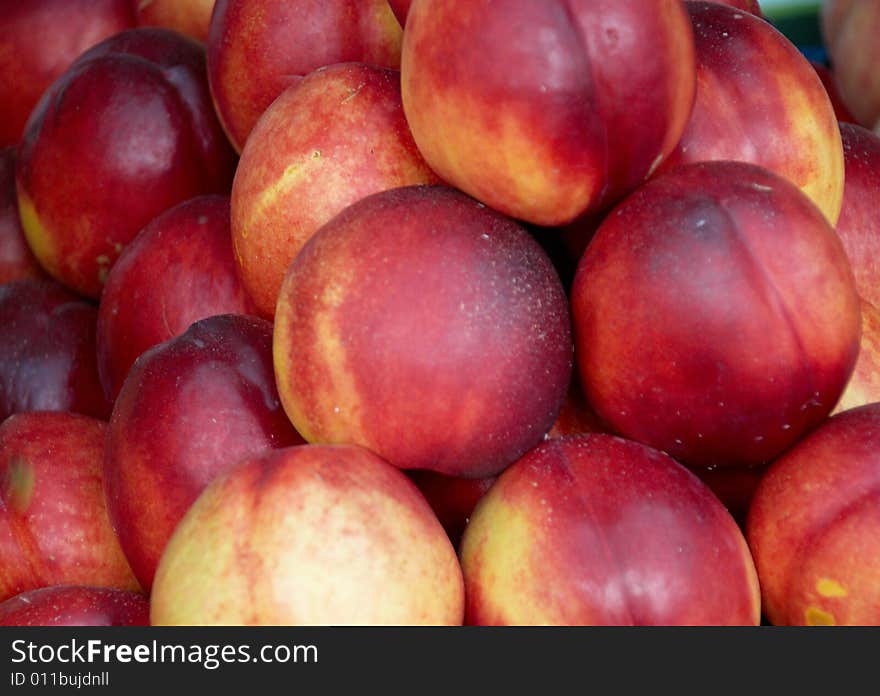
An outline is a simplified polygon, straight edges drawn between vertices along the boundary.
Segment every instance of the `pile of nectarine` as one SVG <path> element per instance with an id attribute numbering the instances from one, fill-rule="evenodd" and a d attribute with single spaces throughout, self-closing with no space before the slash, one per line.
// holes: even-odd
<path id="1" fill-rule="evenodd" d="M 880 624 L 880 48 L 880 0 L 826 0 L 819 15 L 828 60 L 812 61 L 750 0 L 31 0 L 0 17 L 0 624 L 394 624 L 717 625 Z"/>

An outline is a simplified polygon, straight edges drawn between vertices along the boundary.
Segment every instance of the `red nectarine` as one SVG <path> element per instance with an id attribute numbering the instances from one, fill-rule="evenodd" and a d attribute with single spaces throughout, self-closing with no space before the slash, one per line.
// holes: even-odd
<path id="1" fill-rule="evenodd" d="M 477 505 L 463 536 L 460 553 L 466 592 L 466 620 L 467 624 L 562 625 L 758 625 L 760 616 L 760 593 L 754 565 L 742 532 L 720 502 L 698 478 L 667 455 L 640 444 L 607 435 L 596 434 L 545 441 L 506 470 Z"/>
<path id="2" fill-rule="evenodd" d="M 404 474 L 375 455 L 357 446 L 303 446 L 283 449 L 246 460 L 214 481 L 199 497 L 175 531 L 161 559 L 151 597 L 151 622 L 155 625 L 228 624 L 243 625 L 454 625 L 462 623 L 464 598 L 461 569 L 453 547 L 424 497 Z"/>
<path id="3" fill-rule="evenodd" d="M 851 374 L 858 354 L 861 322 L 860 303 L 850 265 L 840 240 L 820 210 L 791 182 L 765 169 L 741 162 L 719 161 L 681 166 L 650 180 L 606 217 L 581 260 L 571 293 L 578 369 L 589 403 L 612 430 L 662 450 L 691 466 L 753 466 L 768 463 L 825 419 L 836 404 Z"/>
<path id="4" fill-rule="evenodd" d="M 361 444 L 401 468 L 428 469 L 453 476 L 482 478 L 496 474 L 541 440 L 556 420 L 568 389 L 572 362 L 569 308 L 558 275 L 543 250 L 520 225 L 459 192 L 442 186 L 403 187 L 369 196 L 343 210 L 312 237 L 291 264 L 281 289 L 274 325 L 273 354 L 280 397 L 292 422 L 309 443 Z"/>

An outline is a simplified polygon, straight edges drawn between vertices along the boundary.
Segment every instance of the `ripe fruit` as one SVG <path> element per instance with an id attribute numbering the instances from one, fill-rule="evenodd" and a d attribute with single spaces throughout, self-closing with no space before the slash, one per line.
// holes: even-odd
<path id="1" fill-rule="evenodd" d="M 83 584 L 133 590 L 140 589 L 124 556 L 108 516 L 102 483 L 104 446 L 107 427 L 105 422 L 77 414 L 39 411 L 13 415 L 0 424 L 0 601 L 24 591 L 59 584 Z"/>
<path id="2" fill-rule="evenodd" d="M 546 441 L 507 469 L 479 502 L 464 533 L 460 552 L 466 591 L 466 623 L 486 625 L 690 625 L 715 624 L 758 625 L 760 614 L 760 595 L 754 566 L 742 532 L 723 506 L 697 477 L 666 455 L 645 446 L 608 435 L 596 434 Z"/>
<path id="3" fill-rule="evenodd" d="M 557 418 L 569 384 L 572 360 L 569 311 L 563 289 L 551 262 L 526 231 L 516 223 L 452 189 L 426 186 L 401 188 L 375 194 L 348 207 L 315 234 L 291 264 L 281 290 L 275 319 L 273 345 L 276 378 L 284 409 L 303 437 L 311 443 L 356 444 L 367 447 L 400 468 L 429 469 L 452 476 L 479 477 L 493 476 L 541 440 Z"/>
<path id="4" fill-rule="evenodd" d="M 231 243 L 229 198 L 225 196 L 207 195 L 190 199 L 162 213 L 144 228 L 124 250 L 110 272 L 99 305 L 97 325 L 97 364 L 102 385 L 108 398 L 115 399 L 132 364 L 147 349 L 181 334 L 195 321 L 215 315 L 231 313 L 251 314 L 253 306 L 240 281 Z"/>
<path id="5" fill-rule="evenodd" d="M 62 585 L 43 588 L 22 593 L 0 603 L 0 626 L 149 626 L 149 599 L 143 593 L 116 589 L 70 585 Z"/>
<path id="6" fill-rule="evenodd" d="M 212 12 L 215 0 L 131 0 L 134 6 L 138 25 L 143 26 L 159 26 L 175 30 L 203 43 L 207 41 Z"/>
<path id="7" fill-rule="evenodd" d="M 33 410 L 71 411 L 103 419 L 109 417 L 112 403 L 107 400 L 101 387 L 97 372 L 95 338 L 97 311 L 94 305 L 50 279 L 24 279 L 0 285 L 0 411 L 0 422 L 11 414 Z"/>
<path id="8" fill-rule="evenodd" d="M 408 185 L 438 183 L 437 178 L 426 165 L 412 140 L 400 101 L 399 72 L 362 63 L 343 63 L 318 69 L 284 91 L 261 117 L 245 145 L 233 184 L 231 203 L 233 244 L 243 280 L 261 315 L 269 319 L 274 316 L 278 295 L 287 268 L 308 239 L 344 207 L 372 193 Z"/>
<path id="9" fill-rule="evenodd" d="M 663 166 L 669 169 L 679 164 L 715 160 L 734 160 L 748 162 L 764 167 L 790 180 L 812 199 L 833 226 L 840 212 L 844 183 L 844 162 L 839 128 L 834 109 L 817 73 L 797 47 L 770 23 L 753 15 L 719 3 L 688 1 L 684 3 L 693 24 L 698 80 L 694 107 L 681 139 Z"/>
<path id="10" fill-rule="evenodd" d="M 401 29 L 386 0 L 217 0 L 211 22 L 207 45 L 208 76 L 218 115 L 234 147 L 240 152 L 259 117 L 282 91 L 316 69 L 331 64 L 355 61 L 393 68 L 399 68 Z"/>
<path id="11" fill-rule="evenodd" d="M 653 179 L 634 193 L 604 220 L 581 260 L 571 293 L 577 358 L 582 385 L 593 408 L 612 430 L 657 448 L 692 466 L 755 466 L 771 461 L 828 417 L 850 377 L 858 354 L 861 320 L 860 303 L 850 265 L 839 239 L 820 210 L 789 181 L 752 164 L 719 161 L 681 166 Z"/>
<path id="12" fill-rule="evenodd" d="M 0 284 L 27 278 L 42 278 L 46 276 L 27 243 L 20 221 L 15 186 L 15 147 L 0 148 Z"/>
<path id="13" fill-rule="evenodd" d="M 767 620 L 776 625 L 878 625 L 880 621 L 880 423 L 880 404 L 876 403 L 836 414 L 773 464 L 759 484 L 748 515 L 746 533 L 759 576 Z"/>
<path id="14" fill-rule="evenodd" d="M 877 38 L 880 27 L 880 2 L 876 0 L 826 0 L 819 9 L 820 25 L 832 68 L 833 75 L 843 101 L 861 125 L 880 133 L 880 73 L 877 69 L 880 50 Z"/>
<path id="15" fill-rule="evenodd" d="M 82 52 L 116 33 L 132 27 L 135 20 L 130 0 L 31 0 L 16 2 L 10 0 L 3 3 L 0 25 L 0 95 L 0 147 L 17 144 L 20 140 L 27 119 L 42 95 Z"/>
<path id="16" fill-rule="evenodd" d="M 216 119 L 206 82 L 204 50 L 198 43 L 173 31 L 155 28 L 137 28 L 114 35 L 83 54 L 46 92 L 30 117 L 19 152 L 17 180 L 19 207 L 27 240 L 39 261 L 52 277 L 85 295 L 98 299 L 110 268 L 126 244 L 153 218 L 179 202 L 203 193 L 228 193 L 234 167 L 234 155 Z"/>
<path id="17" fill-rule="evenodd" d="M 464 600 L 460 565 L 445 532 L 416 486 L 400 471 L 364 449 L 348 446 L 299 446 L 248 459 L 210 485 L 191 508 L 174 533 L 158 569 L 152 595 L 151 620 L 154 625 L 220 624 L 255 625 L 448 625 L 461 624 Z"/>
<path id="18" fill-rule="evenodd" d="M 682 133 L 693 105 L 696 78 L 692 28 L 680 0 L 619 0 L 612 2 L 544 0 L 421 0 L 412 4 L 406 21 L 401 62 L 403 106 L 415 140 L 429 166 L 445 181 L 505 214 L 543 226 L 566 224 L 581 214 L 609 206 L 648 177 L 675 146 Z"/>
<path id="19" fill-rule="evenodd" d="M 239 315 L 220 315 L 197 321 L 184 333 L 147 351 L 136 361 L 123 384 L 111 416 L 106 448 L 104 479 L 109 513 L 127 558 L 144 589 L 149 590 L 161 553 L 178 522 L 208 482 L 246 456 L 302 442 L 281 408 L 273 378 L 271 358 L 271 323 L 258 318 Z"/>

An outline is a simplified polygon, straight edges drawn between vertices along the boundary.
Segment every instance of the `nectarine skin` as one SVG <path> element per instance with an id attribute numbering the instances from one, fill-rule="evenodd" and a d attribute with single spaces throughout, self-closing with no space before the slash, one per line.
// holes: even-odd
<path id="1" fill-rule="evenodd" d="M 880 134 L 880 72 L 877 67 L 880 51 L 877 36 L 880 31 L 880 4 L 875 0 L 826 0 L 820 8 L 820 23 L 832 68 L 832 73 L 842 99 L 857 120 L 859 124 Z"/>
<path id="2" fill-rule="evenodd" d="M 310 239 L 288 269 L 279 297 L 273 340 L 276 378 L 286 413 L 308 442 L 362 445 L 403 469 L 428 469 L 453 476 L 481 478 L 494 475 L 540 441 L 559 414 L 571 376 L 572 350 L 568 304 L 558 276 L 543 250 L 520 225 L 455 190 L 440 186 L 415 186 L 376 193 L 346 208 Z"/>
<path id="3" fill-rule="evenodd" d="M 277 395 L 272 368 L 272 324 L 256 317 L 229 314 L 198 320 L 184 333 L 147 351 L 133 365 L 118 396 L 110 421 L 105 460 L 105 487 L 109 512 L 123 549 L 143 587 L 149 591 L 161 552 L 179 520 L 210 480 L 246 456 L 270 449 L 303 443 L 284 413 Z"/>
<path id="4" fill-rule="evenodd" d="M 232 144 L 240 152 L 259 117 L 284 89 L 320 67 L 341 62 L 358 61 L 391 68 L 399 68 L 402 30 L 386 0 L 217 0 L 212 17 L 207 44 L 207 56 L 210 87 L 218 114 Z"/>
<path id="5" fill-rule="evenodd" d="M 856 123 L 856 119 L 843 101 L 838 88 L 833 74 L 828 66 L 824 63 L 812 59 L 810 63 L 818 75 L 826 91 L 834 109 L 837 120 L 849 123 Z"/>
<path id="6" fill-rule="evenodd" d="M 45 278 L 46 274 L 29 247 L 22 228 L 18 209 L 15 180 L 15 147 L 0 148 L 0 285 L 16 280 L 28 278 Z"/>
<path id="7" fill-rule="evenodd" d="M 667 455 L 640 444 L 602 433 L 546 441 L 505 470 L 478 504 L 463 535 L 460 553 L 467 597 L 465 622 L 474 625 L 759 625 L 760 595 L 755 569 L 742 532 L 720 502 L 696 476 Z"/>
<path id="8" fill-rule="evenodd" d="M 0 285 L 0 378 L 0 422 L 13 413 L 38 410 L 71 411 L 103 419 L 108 419 L 113 404 L 105 396 L 98 377 L 96 355 L 96 335 L 97 310 L 94 305 L 51 279 L 23 279 Z"/>
<path id="9" fill-rule="evenodd" d="M 860 295 L 876 307 L 880 307 L 880 213 L 880 136 L 856 124 L 840 123 L 840 130 L 845 154 L 846 180 L 840 217 L 835 228 L 841 240 L 851 263 Z"/>
<path id="10" fill-rule="evenodd" d="M 820 31 L 821 29 L 823 42 L 827 49 L 831 49 L 835 48 L 834 44 L 838 41 L 841 29 L 846 20 L 847 15 L 855 5 L 863 0 L 824 0 L 821 4 L 819 15 Z"/>
<path id="11" fill-rule="evenodd" d="M 28 117 L 44 92 L 81 54 L 95 44 L 117 33 L 134 26 L 135 20 L 130 0 L 28 0 L 24 2 L 8 1 L 3 3 L 0 31 L 0 45 L 3 49 L 0 59 L 0 102 L 3 106 L 0 116 L 0 147 L 17 144 L 20 140 Z"/>
<path id="12" fill-rule="evenodd" d="M 195 321 L 214 315 L 231 313 L 250 314 L 254 312 L 253 304 L 242 285 L 233 253 L 230 225 L 229 196 L 207 195 L 190 199 L 162 213 L 146 226 L 124 250 L 108 275 L 98 309 L 96 345 L 99 377 L 108 399 L 115 399 L 132 364 L 147 349 L 182 333 Z"/>
<path id="13" fill-rule="evenodd" d="M 657 176 L 629 197 L 604 220 L 580 262 L 571 294 L 578 370 L 589 403 L 611 430 L 669 453 L 684 464 L 696 466 L 755 466 L 768 463 L 827 418 L 849 380 L 858 354 L 861 322 L 860 302 L 844 247 L 821 211 L 789 181 L 753 164 L 720 161 L 686 165 Z"/>
<path id="14" fill-rule="evenodd" d="M 880 442 L 880 404 L 876 403 L 836 414 L 774 463 L 759 484 L 748 515 L 746 533 L 760 579 L 765 615 L 775 625 L 880 625 Z"/>
<path id="15" fill-rule="evenodd" d="M 214 0 L 130 0 L 134 7 L 137 24 L 141 26 L 160 26 L 177 31 L 203 43 L 207 41 L 212 13 L 215 4 Z"/>
<path id="16" fill-rule="evenodd" d="M 862 327 L 859 355 L 851 377 L 832 414 L 876 402 L 880 402 L 880 311 L 877 307 L 862 299 L 861 305 Z"/>
<path id="17" fill-rule="evenodd" d="M 138 592 L 78 585 L 59 585 L 24 592 L 0 603 L 0 626 L 149 626 L 149 599 L 145 594 Z"/>
<path id="18" fill-rule="evenodd" d="M 284 91 L 260 118 L 243 149 L 232 187 L 232 238 L 242 278 L 261 316 L 270 319 L 274 316 L 279 290 L 288 266 L 311 235 L 345 207 L 370 194 L 401 186 L 439 183 L 438 179 L 425 163 L 412 138 L 402 109 L 398 71 L 362 63 L 346 63 L 323 67 Z"/>
<path id="19" fill-rule="evenodd" d="M 181 201 L 203 193 L 228 193 L 236 160 L 215 116 L 206 81 L 204 49 L 196 42 L 172 31 L 158 28 L 136 28 L 114 35 L 83 54 L 47 91 L 29 118 L 17 161 L 17 188 L 21 219 L 30 247 L 49 274 L 82 294 L 98 299 L 110 268 L 127 243 L 156 216 Z"/>
<path id="20" fill-rule="evenodd" d="M 426 161 L 443 180 L 505 214 L 537 225 L 554 226 L 568 223 L 581 214 L 607 207 L 641 183 L 677 144 L 693 105 L 696 78 L 692 28 L 679 0 L 420 0 L 410 7 L 403 42 L 401 69 L 403 105 L 413 136 Z"/>
<path id="21" fill-rule="evenodd" d="M 103 458 L 107 423 L 79 414 L 52 412 L 29 412 L 13 415 L 0 424 L 0 601 L 27 590 L 59 584 L 82 584 L 132 590 L 140 589 L 123 554 L 108 516 L 102 483 Z"/>
<path id="22" fill-rule="evenodd" d="M 155 625 L 461 625 L 463 615 L 464 591 L 460 565 L 449 539 L 423 496 L 405 474 L 373 454 L 357 446 L 303 446 L 287 448 L 248 459 L 213 482 L 197 500 L 176 529 L 161 560 L 151 596 L 151 622 Z"/>
<path id="23" fill-rule="evenodd" d="M 754 15 L 723 4 L 688 0 L 684 4 L 693 24 L 696 49 L 697 90 L 692 113 L 680 141 L 662 166 L 668 168 L 681 164 L 712 160 L 733 160 L 749 162 L 765 167 L 790 180 L 808 195 L 834 226 L 840 213 L 844 182 L 843 152 L 836 114 L 820 78 L 807 59 L 790 40 L 770 23 Z"/>

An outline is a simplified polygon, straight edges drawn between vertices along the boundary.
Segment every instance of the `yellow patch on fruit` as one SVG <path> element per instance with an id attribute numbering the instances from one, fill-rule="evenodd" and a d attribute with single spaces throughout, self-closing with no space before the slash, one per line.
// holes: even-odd
<path id="1" fill-rule="evenodd" d="M 805 610 L 806 625 L 811 626 L 832 626 L 837 625 L 833 614 L 817 607 L 811 606 Z"/>
<path id="2" fill-rule="evenodd" d="M 58 276 L 57 251 L 50 235 L 40 220 L 32 200 L 19 189 L 18 194 L 19 214 L 26 240 L 34 255 L 43 267 L 53 276 Z"/>
<path id="3" fill-rule="evenodd" d="M 431 94 L 429 112 L 423 115 L 419 110 L 427 99 L 424 94 L 426 87 L 404 82 L 402 95 L 410 126 L 425 160 L 443 178 L 480 200 L 514 217 L 549 226 L 571 222 L 598 194 L 603 184 L 599 179 L 603 166 L 588 168 L 572 165 L 570 155 L 562 151 L 560 146 L 534 132 L 530 119 L 537 114 L 499 111 L 487 118 L 483 105 L 468 98 L 465 93 Z M 454 128 L 436 129 L 435 123 L 455 124 Z"/>
<path id="4" fill-rule="evenodd" d="M 337 330 L 337 311 L 345 298 L 348 277 L 342 269 L 347 268 L 344 261 L 326 270 L 334 276 L 325 287 L 316 306 L 306 320 L 311 326 L 314 339 L 311 346 L 298 346 L 298 349 L 320 357 L 321 366 L 329 378 L 322 380 L 321 389 L 303 395 L 299 386 L 295 384 L 289 367 L 296 359 L 286 343 L 290 336 L 290 325 L 295 322 L 295 310 L 288 301 L 288 293 L 282 289 L 275 317 L 273 356 L 279 391 L 285 411 L 297 430 L 307 442 L 329 444 L 359 444 L 367 446 L 372 444 L 364 434 L 359 413 L 360 407 L 354 380 L 349 369 L 344 340 Z"/>
<path id="5" fill-rule="evenodd" d="M 858 358 L 850 380 L 831 415 L 870 403 L 880 401 L 880 311 L 872 304 L 862 299 L 862 333 Z"/>
<path id="6" fill-rule="evenodd" d="M 32 499 L 35 485 L 35 473 L 32 465 L 25 459 L 21 457 L 14 457 L 9 464 L 3 483 L 4 496 L 10 509 L 19 514 L 23 514 L 29 506 Z"/>
<path id="7" fill-rule="evenodd" d="M 316 176 L 324 161 L 320 150 L 313 150 L 298 159 L 288 164 L 279 178 L 263 189 L 247 208 L 244 224 L 241 229 L 240 233 L 243 238 L 247 237 L 249 229 L 255 224 L 262 224 L 265 220 L 274 217 L 270 211 L 280 206 L 285 206 L 291 197 L 291 192 L 305 180 Z"/>
<path id="8" fill-rule="evenodd" d="M 828 598 L 837 598 L 846 597 L 848 593 L 845 587 L 835 580 L 828 578 L 820 578 L 817 582 L 815 587 L 819 595 Z"/>
<path id="9" fill-rule="evenodd" d="M 389 3 L 384 2 L 374 4 L 374 12 L 370 22 L 363 25 L 374 30 L 377 37 L 385 37 L 388 45 L 387 50 L 389 54 L 396 57 L 396 61 L 389 61 L 389 66 L 399 70 L 403 36 L 403 29 Z"/>
<path id="10" fill-rule="evenodd" d="M 528 591 L 529 583 L 523 577 L 541 570 L 529 566 L 530 548 L 535 543 L 536 531 L 533 523 L 522 507 L 506 504 L 497 493 L 481 500 L 468 524 L 461 545 L 461 561 L 466 583 L 480 586 L 482 599 L 493 606 L 480 610 L 487 616 L 495 616 L 497 607 L 505 607 L 504 620 L 515 625 L 534 625 L 545 622 L 555 609 L 535 601 Z"/>
<path id="11" fill-rule="evenodd" d="M 821 210 L 833 228 L 836 224 L 843 204 L 844 170 L 844 158 L 842 140 L 839 129 L 835 125 L 837 120 L 833 116 L 833 108 L 828 104 L 828 118 L 823 120 L 805 91 L 789 89 L 788 76 L 781 70 L 777 77 L 779 84 L 777 89 L 783 100 L 781 113 L 790 115 L 786 122 L 791 130 L 791 142 L 800 144 L 801 151 L 814 153 L 812 161 L 820 165 L 814 170 L 803 168 L 799 171 L 800 180 L 791 179 Z"/>
<path id="12" fill-rule="evenodd" d="M 329 372 L 328 388 L 323 395 L 317 395 L 322 403 L 319 410 L 325 414 L 323 420 L 325 432 L 324 436 L 334 443 L 355 442 L 366 445 L 371 444 L 366 438 L 361 427 L 359 414 L 360 406 L 354 381 L 348 367 L 348 358 L 343 340 L 336 328 L 336 310 L 342 302 L 345 293 L 342 287 L 330 284 L 326 289 L 322 298 L 327 310 L 317 313 L 314 319 L 316 338 L 314 349 L 322 354 L 322 362 Z"/>
<path id="13" fill-rule="evenodd" d="M 97 278 L 100 285 L 105 285 L 108 276 L 111 264 L 111 260 L 109 256 L 105 254 L 103 254 L 96 257 L 96 262 L 98 266 Z"/>

